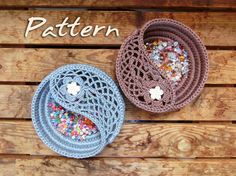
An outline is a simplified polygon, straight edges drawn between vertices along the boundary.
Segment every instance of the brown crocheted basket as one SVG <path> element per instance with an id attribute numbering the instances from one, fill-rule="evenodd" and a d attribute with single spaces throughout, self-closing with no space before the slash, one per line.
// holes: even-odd
<path id="1" fill-rule="evenodd" d="M 121 46 L 116 64 L 116 75 L 120 86 L 126 97 L 134 104 L 138 107 L 148 111 L 157 113 L 175 111 L 186 105 L 195 99 L 201 92 L 207 79 L 208 71 L 208 61 L 207 52 L 205 47 L 198 36 L 188 27 L 177 21 L 169 19 L 155 19 L 145 24 L 142 28 L 137 30 L 130 35 Z M 166 41 L 175 41 L 183 46 L 188 54 L 188 72 L 177 85 L 173 84 L 167 75 L 166 72 L 161 69 L 150 59 L 144 44 L 157 39 L 162 39 Z M 161 99 L 153 99 L 149 91 L 156 88 L 161 90 Z"/>

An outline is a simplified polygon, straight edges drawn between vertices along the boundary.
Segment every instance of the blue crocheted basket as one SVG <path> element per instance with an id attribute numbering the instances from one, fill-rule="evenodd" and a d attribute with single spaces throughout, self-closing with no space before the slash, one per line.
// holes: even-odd
<path id="1" fill-rule="evenodd" d="M 124 117 L 125 105 L 122 97 L 117 87 L 112 79 L 105 73 L 98 69 L 88 65 L 73 64 L 61 67 L 57 69 L 50 74 L 40 83 L 32 101 L 32 118 L 33 124 L 38 135 L 46 145 L 56 152 L 67 157 L 80 158 L 85 158 L 93 156 L 102 151 L 106 145 L 112 142 L 118 134 L 124 121 Z M 89 136 L 89 137 L 82 141 L 77 141 L 59 132 L 52 124 L 50 120 L 50 110 L 47 104 L 52 100 L 53 100 L 67 110 L 83 115 L 90 120 L 96 125 L 98 132 Z M 77 82 L 75 83 L 81 87 L 79 91 L 75 96 L 68 92 L 66 85 L 71 82 Z"/>

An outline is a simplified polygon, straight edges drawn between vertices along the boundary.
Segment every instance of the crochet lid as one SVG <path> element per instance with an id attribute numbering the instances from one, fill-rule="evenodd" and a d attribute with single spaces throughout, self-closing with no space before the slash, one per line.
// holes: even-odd
<path id="1" fill-rule="evenodd" d="M 141 108 L 148 111 L 157 113 L 174 111 L 179 109 L 191 102 L 198 96 L 203 88 L 207 78 L 208 72 L 208 61 L 206 49 L 200 39 L 190 28 L 179 22 L 169 19 L 155 19 L 145 24 L 142 28 L 135 31 L 128 37 L 122 45 L 116 62 L 116 75 L 120 86 L 125 95 L 132 103 Z"/>
<path id="2" fill-rule="evenodd" d="M 37 133 L 43 142 L 54 151 L 65 156 L 77 158 L 84 158 L 93 156 L 101 152 L 105 146 L 113 141 L 119 132 L 124 120 L 124 115 L 125 105 L 117 87 L 111 78 L 103 72 L 98 69 L 88 65 L 73 64 L 61 67 L 49 74 L 40 84 L 33 98 L 32 105 L 32 120 Z"/>

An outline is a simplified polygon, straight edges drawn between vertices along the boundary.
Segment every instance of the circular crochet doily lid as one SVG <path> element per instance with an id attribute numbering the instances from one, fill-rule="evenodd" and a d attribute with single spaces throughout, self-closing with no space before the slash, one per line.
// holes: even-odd
<path id="1" fill-rule="evenodd" d="M 126 97 L 136 106 L 147 111 L 158 113 L 175 111 L 185 106 L 195 99 L 200 93 L 203 88 L 208 76 L 208 59 L 206 49 L 199 37 L 188 27 L 178 21 L 162 18 L 160 19 L 155 19 L 148 22 L 141 28 L 132 33 L 124 42 L 121 47 L 116 63 L 116 73 L 117 79 L 122 90 Z M 160 68 L 151 56 L 151 54 L 160 58 L 161 56 L 157 56 L 161 50 L 160 48 L 168 48 L 167 42 L 180 44 L 188 54 L 188 72 L 177 85 L 173 84 L 169 78 L 167 72 Z M 148 48 L 146 44 L 154 42 L 158 43 L 159 41 L 163 42 L 163 45 L 158 46 L 152 51 Z M 167 65 L 168 70 L 173 66 Z M 163 56 L 164 63 L 167 58 Z M 178 50 L 175 51 L 177 54 Z"/>
<path id="2" fill-rule="evenodd" d="M 124 121 L 124 117 L 125 105 L 122 97 L 117 87 L 112 79 L 105 73 L 98 69 L 88 65 L 73 64 L 60 67 L 43 79 L 34 95 L 32 102 L 32 118 L 33 124 L 38 135 L 45 144 L 54 151 L 64 156 L 76 158 L 85 158 L 93 156 L 101 152 L 106 145 L 112 142 L 118 134 Z M 89 136 L 84 140 L 80 141 L 76 140 L 62 134 L 53 125 L 50 119 L 50 114 L 51 112 L 49 106 L 48 106 L 50 102 L 55 102 L 67 110 L 76 113 L 80 114 L 92 121 L 96 126 L 98 132 Z M 67 87 L 70 82 L 76 83 L 79 87 L 78 92 L 74 93 L 75 89 L 68 91 Z"/>

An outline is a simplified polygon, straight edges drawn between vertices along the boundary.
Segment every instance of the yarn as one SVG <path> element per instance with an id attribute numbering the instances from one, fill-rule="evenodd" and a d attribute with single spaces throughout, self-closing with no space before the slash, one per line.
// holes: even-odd
<path id="1" fill-rule="evenodd" d="M 75 158 L 87 158 L 96 155 L 102 151 L 106 145 L 112 142 L 118 134 L 124 121 L 124 117 L 125 105 L 122 97 L 117 87 L 112 79 L 106 74 L 97 68 L 87 65 L 73 64 L 60 67 L 43 79 L 34 95 L 32 102 L 32 119 L 36 132 L 41 139 L 49 148 L 62 155 Z M 72 139 L 70 136 L 66 136 L 61 133 L 53 125 L 50 120 L 51 109 L 48 105 L 54 101 L 67 110 L 81 115 L 87 118 L 95 124 L 98 132 L 88 135 L 85 139 L 80 141 Z M 68 87 L 73 90 L 68 91 Z M 72 88 L 77 85 L 80 87 Z M 73 84 L 68 86 L 67 85 L 73 83 Z"/>
<path id="2" fill-rule="evenodd" d="M 155 19 L 145 24 L 142 28 L 137 30 L 130 35 L 122 45 L 116 62 L 116 74 L 120 87 L 127 98 L 136 106 L 147 111 L 158 113 L 175 111 L 183 107 L 193 101 L 200 93 L 203 88 L 208 76 L 208 58 L 206 49 L 199 37 L 188 27 L 181 23 L 174 20 L 161 18 L 162 19 Z M 179 76 L 177 84 L 173 84 L 173 80 L 169 79 L 172 74 L 167 75 L 166 69 L 159 68 L 164 66 L 155 62 L 153 58 L 150 58 L 150 53 L 148 53 L 146 43 L 151 43 L 156 40 L 157 41 L 168 41 L 171 43 L 178 43 L 176 44 L 185 49 L 179 52 L 188 53 L 187 63 L 188 65 L 184 76 Z M 164 42 L 166 46 L 162 46 L 167 48 L 168 44 Z M 171 65 L 163 65 L 168 67 Z M 161 52 L 162 48 L 159 49 Z"/>

